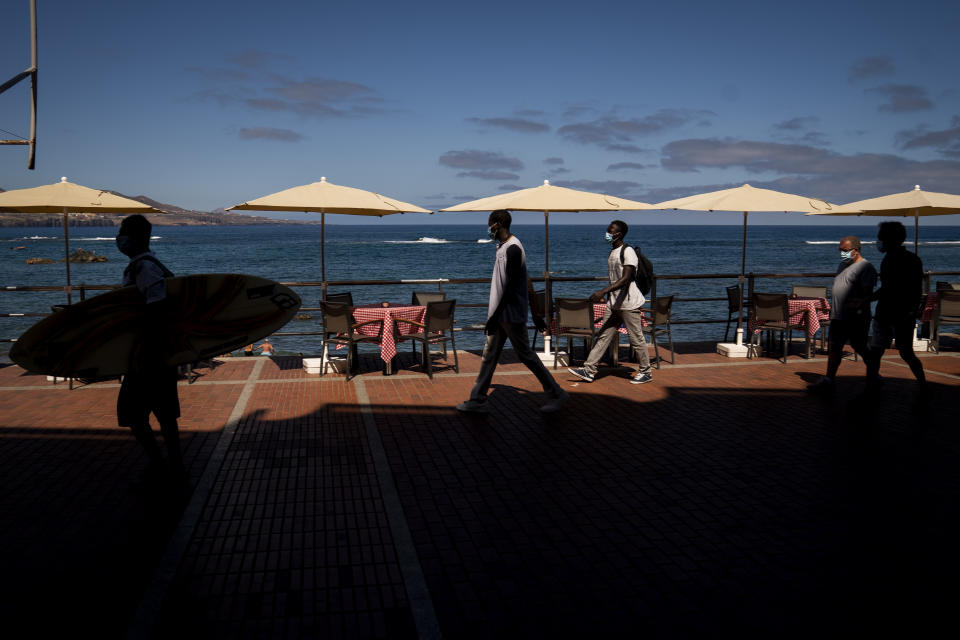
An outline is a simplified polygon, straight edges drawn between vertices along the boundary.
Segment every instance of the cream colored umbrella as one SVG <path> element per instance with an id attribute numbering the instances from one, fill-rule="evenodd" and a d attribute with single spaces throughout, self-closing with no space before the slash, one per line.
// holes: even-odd
<path id="1" fill-rule="evenodd" d="M 859 210 L 832 204 L 823 200 L 766 189 L 752 187 L 748 183 L 739 187 L 699 194 L 657 203 L 654 207 L 661 209 L 670 209 L 704 211 L 743 211 L 743 228 L 740 282 L 740 309 L 737 332 L 737 346 L 742 346 L 742 337 L 743 333 L 742 320 L 743 292 L 745 276 L 746 237 L 748 212 L 840 212 L 856 214 Z"/>
<path id="2" fill-rule="evenodd" d="M 918 248 L 919 216 L 930 216 L 960 214 L 960 195 L 923 191 L 918 184 L 913 190 L 844 204 L 844 209 L 855 209 L 859 211 L 845 212 L 814 212 L 806 215 L 858 215 L 889 217 L 914 217 L 915 223 L 914 245 L 916 253 Z"/>
<path id="3" fill-rule="evenodd" d="M 165 213 L 165 212 L 138 201 L 122 197 L 104 190 L 93 189 L 68 182 L 65 176 L 60 182 L 39 187 L 7 191 L 0 193 L 0 209 L 26 213 L 62 213 L 65 238 L 66 288 L 68 305 L 71 301 L 71 290 L 69 240 L 69 213 L 109 213 L 113 214 L 152 213 Z"/>
<path id="4" fill-rule="evenodd" d="M 543 185 L 492 196 L 471 201 L 439 210 L 443 212 L 469 212 L 505 209 L 516 211 L 543 211 L 545 221 L 545 277 L 549 278 L 549 212 L 597 212 L 647 210 L 658 208 L 644 203 L 597 193 L 582 191 L 550 185 L 547 179 Z"/>
<path id="5" fill-rule="evenodd" d="M 321 273 L 323 297 L 326 298 L 325 255 L 325 214 L 330 213 L 381 217 L 385 215 L 414 212 L 419 213 L 433 213 L 428 210 L 412 204 L 389 198 L 373 192 L 334 184 L 327 182 L 325 177 L 321 177 L 321 181 L 292 188 L 230 207 L 226 210 L 286 211 L 295 212 L 319 212 L 321 216 Z"/>

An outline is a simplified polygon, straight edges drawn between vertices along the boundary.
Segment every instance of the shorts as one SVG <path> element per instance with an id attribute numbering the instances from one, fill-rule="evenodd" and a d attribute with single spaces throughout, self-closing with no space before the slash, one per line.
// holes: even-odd
<path id="1" fill-rule="evenodd" d="M 118 425 L 122 427 L 132 427 L 148 421 L 150 413 L 154 414 L 161 423 L 175 420 L 180 417 L 180 407 L 177 386 L 178 377 L 176 368 L 167 368 L 152 372 L 127 373 L 124 377 L 117 400 L 117 415 Z"/>
<path id="2" fill-rule="evenodd" d="M 853 318 L 843 318 L 831 319 L 829 327 L 829 344 L 836 346 L 842 346 L 847 343 L 850 343 L 852 347 L 858 344 L 866 345 L 869 332 L 870 321 L 870 317 L 855 317 Z"/>
<path id="3" fill-rule="evenodd" d="M 881 321 L 874 318 L 872 329 L 871 347 L 886 349 L 890 347 L 891 341 L 896 340 L 898 349 L 907 348 L 912 351 L 916 328 L 916 319 L 911 316 L 904 316 L 893 320 Z"/>

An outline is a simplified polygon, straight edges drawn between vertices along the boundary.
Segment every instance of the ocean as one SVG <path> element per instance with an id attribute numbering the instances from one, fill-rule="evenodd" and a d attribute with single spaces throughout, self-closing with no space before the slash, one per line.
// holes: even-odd
<path id="1" fill-rule="evenodd" d="M 327 225 L 326 230 L 327 280 L 389 280 L 431 278 L 489 278 L 496 243 L 487 242 L 485 225 Z M 234 227 L 155 227 L 152 247 L 160 259 L 178 275 L 233 272 L 254 274 L 281 281 L 320 281 L 320 228 L 316 224 Z M 837 244 L 843 235 L 856 234 L 864 241 L 863 255 L 878 265 L 882 256 L 874 245 L 876 223 L 844 226 L 750 226 L 747 231 L 747 272 L 798 273 L 833 272 L 838 262 Z M 626 241 L 640 247 L 653 263 L 657 274 L 738 273 L 740 266 L 742 226 L 636 226 L 631 228 Z M 63 263 L 26 265 L 26 258 L 63 259 L 63 229 L 45 228 L 0 228 L 0 285 L 61 285 L 65 282 Z M 553 225 L 550 229 L 550 268 L 557 276 L 605 276 L 608 247 L 603 241 L 604 225 Z M 115 249 L 113 228 L 71 227 L 70 249 L 83 248 L 107 256 L 109 262 L 71 264 L 72 284 L 110 284 L 118 282 L 127 259 Z M 960 226 L 923 226 L 921 220 L 919 253 L 926 270 L 960 272 Z M 8 292 L 0 300 L 0 313 L 49 312 L 50 305 L 65 302 L 64 292 Z M 682 297 L 724 297 L 724 287 L 736 283 L 732 280 L 661 281 L 657 293 Z M 544 234 L 543 225 L 516 225 L 512 231 L 523 242 L 531 275 L 540 276 L 544 268 Z M 350 286 L 355 302 L 409 301 L 413 290 L 436 290 L 436 285 L 407 285 L 396 287 Z M 676 302 L 672 314 L 677 319 L 726 318 L 725 302 Z M 724 324 L 674 326 L 675 341 L 722 339 Z M 486 303 L 489 284 L 445 285 L 447 296 L 461 303 Z M 275 342 L 280 353 L 317 354 L 319 342 L 316 337 L 278 337 Z M 789 292 L 791 283 L 830 284 L 830 279 L 800 279 L 760 280 L 757 291 Z M 600 283 L 554 283 L 554 297 L 583 297 L 599 287 Z M 37 318 L 0 318 L 0 338 L 13 338 L 27 329 Z M 459 326 L 484 321 L 485 309 L 463 308 L 456 311 Z M 320 330 L 320 314 L 312 311 L 311 318 L 292 321 L 285 331 Z M 457 335 L 458 348 L 477 349 L 483 341 L 480 332 L 462 332 Z M 307 306 L 318 306 L 320 287 L 295 287 Z M 912 250 L 912 227 L 908 226 L 908 246 Z M 0 343 L 0 355 L 5 354 L 10 343 Z M 331 293 L 347 288 L 330 286 Z"/>

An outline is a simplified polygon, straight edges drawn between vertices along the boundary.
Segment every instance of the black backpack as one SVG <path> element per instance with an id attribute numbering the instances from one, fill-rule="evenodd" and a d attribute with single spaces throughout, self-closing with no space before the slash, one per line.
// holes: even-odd
<path id="1" fill-rule="evenodd" d="M 633 247 L 638 257 L 638 264 L 635 273 L 635 282 L 642 295 L 647 296 L 651 291 L 654 279 L 654 270 L 651 262 L 641 251 L 638 247 Z M 622 265 L 624 261 L 625 250 L 628 245 L 624 244 L 621 248 L 620 259 Z"/>

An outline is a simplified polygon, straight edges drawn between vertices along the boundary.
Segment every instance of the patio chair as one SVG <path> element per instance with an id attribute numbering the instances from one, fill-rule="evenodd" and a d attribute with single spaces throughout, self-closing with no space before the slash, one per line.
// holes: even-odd
<path id="1" fill-rule="evenodd" d="M 765 332 L 771 339 L 774 332 L 780 333 L 783 344 L 783 364 L 787 362 L 788 350 L 794 329 L 804 331 L 806 338 L 806 353 L 809 358 L 810 340 L 804 323 L 790 324 L 789 315 L 788 298 L 787 294 L 755 292 L 751 304 L 752 333 L 748 353 L 748 358 L 752 358 L 755 353 L 759 353 L 761 332 Z"/>
<path id="2" fill-rule="evenodd" d="M 534 291 L 534 308 L 539 309 L 541 313 L 545 316 L 547 311 L 546 300 L 546 293 L 543 289 L 538 291 Z M 537 337 L 539 333 L 534 326 L 530 340 L 531 349 L 535 351 Z"/>
<path id="3" fill-rule="evenodd" d="M 724 342 L 728 342 L 728 334 L 732 320 L 739 318 L 740 300 L 740 285 L 733 285 L 726 288 L 728 307 L 728 318 L 724 338 Z M 743 301 L 743 307 L 749 309 L 749 302 L 745 297 Z"/>
<path id="4" fill-rule="evenodd" d="M 934 352 L 939 352 L 940 331 L 940 327 L 945 324 L 955 325 L 960 324 L 960 290 L 944 290 L 939 293 L 938 305 L 933 318 L 932 337 L 931 345 Z"/>
<path id="5" fill-rule="evenodd" d="M 943 281 L 937 281 L 935 290 L 938 294 L 943 291 L 953 291 L 960 290 L 960 283 L 951 282 Z"/>
<path id="6" fill-rule="evenodd" d="M 354 304 L 351 292 L 341 292 L 339 293 L 328 293 L 326 297 L 327 302 L 341 303 L 350 306 L 354 306 Z"/>
<path id="7" fill-rule="evenodd" d="M 554 370 L 558 365 L 558 357 L 560 338 L 568 337 L 567 349 L 571 365 L 573 340 L 579 338 L 584 340 L 585 355 L 589 353 L 596 336 L 593 313 L 593 303 L 586 299 L 555 298 L 555 312 L 556 332 L 554 336 Z"/>
<path id="8" fill-rule="evenodd" d="M 395 318 L 395 341 L 410 340 L 415 343 L 420 343 L 421 349 L 421 366 L 425 368 L 428 378 L 432 379 L 432 362 L 430 356 L 430 344 L 440 344 L 443 348 L 444 359 L 447 359 L 446 341 L 450 341 L 454 356 L 454 371 L 459 373 L 459 367 L 454 335 L 454 316 L 456 299 L 432 301 L 426 304 L 426 310 L 423 323 L 403 318 Z M 413 325 L 421 329 L 417 333 L 400 335 L 399 330 L 400 323 Z"/>
<path id="9" fill-rule="evenodd" d="M 649 335 L 655 350 L 655 367 L 659 370 L 661 360 L 658 346 L 657 337 L 666 334 L 671 355 L 670 363 L 674 365 L 675 357 L 670 321 L 672 303 L 675 296 L 659 296 L 651 301 L 651 311 L 644 313 L 647 317 L 649 324 L 643 328 L 644 335 Z"/>
<path id="10" fill-rule="evenodd" d="M 445 292 L 431 291 L 427 292 L 423 291 L 413 291 L 411 299 L 411 305 L 418 306 L 426 306 L 429 302 L 441 301 L 445 300 Z M 412 351 L 415 355 L 416 352 L 416 343 L 411 341 Z M 444 355 L 446 356 L 445 343 L 444 345 Z"/>
<path id="11" fill-rule="evenodd" d="M 791 298 L 803 297 L 816 298 L 827 298 L 827 286 L 792 285 Z M 821 330 L 821 342 L 820 351 L 826 351 L 827 334 L 830 324 L 830 319 L 820 320 Z M 856 352 L 854 352 L 854 360 L 856 360 Z"/>
<path id="12" fill-rule="evenodd" d="M 366 342 L 379 344 L 382 338 L 383 326 L 383 320 L 379 319 L 356 323 L 349 305 L 342 303 L 321 301 L 321 306 L 323 314 L 323 332 L 324 338 L 322 342 L 320 374 L 322 377 L 324 370 L 324 360 L 326 349 L 330 344 L 348 346 L 346 381 L 349 381 L 353 376 L 357 352 L 356 347 L 358 343 Z M 379 324 L 379 331 L 373 336 L 358 333 L 359 327 Z"/>

